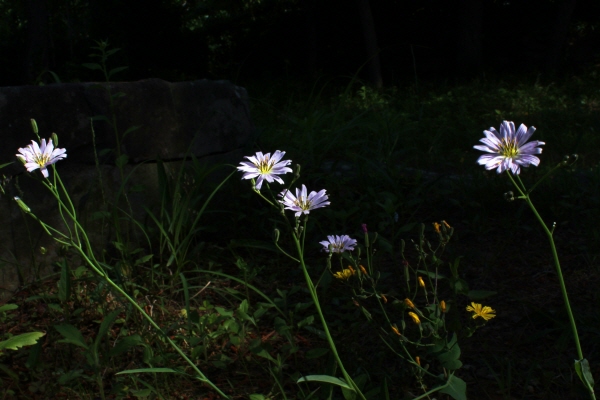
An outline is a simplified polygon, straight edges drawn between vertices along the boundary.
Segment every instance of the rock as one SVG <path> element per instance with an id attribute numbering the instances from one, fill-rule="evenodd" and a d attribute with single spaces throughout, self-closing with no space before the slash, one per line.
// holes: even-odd
<path id="1" fill-rule="evenodd" d="M 13 164 L 1 170 L 0 175 L 7 176 L 5 207 L 0 207 L 0 299 L 19 287 L 18 273 L 22 283 L 51 272 L 53 262 L 57 260 L 57 246 L 30 217 L 24 216 L 12 198 L 19 195 L 39 218 L 54 227 L 65 229 L 55 200 L 38 180 L 42 179 L 38 170 L 29 175 L 15 156 L 18 148 L 27 146 L 36 137 L 31 128 L 30 118 L 37 120 L 40 138 L 49 138 L 53 131 L 59 136 L 59 147 L 67 149 L 67 158 L 58 162 L 56 166 L 76 205 L 81 219 L 89 220 L 96 211 L 107 208 L 103 200 L 113 201 L 122 183 L 118 168 L 114 166 L 117 143 L 117 138 L 106 118 L 97 119 L 91 124 L 91 117 L 102 116 L 112 118 L 108 88 L 113 98 L 116 121 L 120 136 L 133 126 L 140 127 L 127 133 L 121 141 L 121 152 L 129 158 L 124 170 L 129 188 L 142 185 L 144 189 L 130 194 L 133 214 L 139 219 L 147 218 L 143 206 L 156 209 L 159 199 L 155 160 L 159 158 L 164 161 L 168 173 L 175 177 L 183 159 L 192 155 L 205 164 L 227 163 L 236 164 L 244 157 L 243 148 L 253 139 L 254 129 L 250 116 L 246 90 L 224 81 L 202 81 L 171 83 L 157 79 L 143 81 L 105 84 L 78 83 L 0 88 L 0 131 L 2 135 L 0 150 L 0 164 L 15 160 Z M 90 221 L 93 242 L 103 248 L 106 244 L 108 227 L 103 228 Z M 97 167 L 95 154 L 103 155 Z M 40 247 L 47 248 L 45 254 L 40 253 Z"/>

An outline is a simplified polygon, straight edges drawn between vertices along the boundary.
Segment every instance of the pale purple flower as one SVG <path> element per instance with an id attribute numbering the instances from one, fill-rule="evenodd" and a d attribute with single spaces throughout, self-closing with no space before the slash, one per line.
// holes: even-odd
<path id="1" fill-rule="evenodd" d="M 347 235 L 337 236 L 339 235 L 328 235 L 327 238 L 329 240 L 318 242 L 324 247 L 323 251 L 329 252 L 330 245 L 331 247 L 331 252 L 336 253 L 341 253 L 345 251 L 352 251 L 357 244 L 357 240 L 351 238 Z"/>
<path id="2" fill-rule="evenodd" d="M 260 190 L 264 179 L 265 180 L 270 183 L 276 181 L 282 184 L 285 182 L 278 176 L 289 172 L 293 172 L 291 168 L 287 167 L 292 162 L 289 160 L 281 160 L 286 153 L 278 150 L 277 150 L 272 154 L 268 153 L 264 155 L 262 152 L 258 152 L 253 156 L 245 156 L 249 161 L 242 161 L 237 168 L 239 170 L 245 172 L 242 179 L 248 179 L 257 178 L 256 183 L 256 189 Z"/>
<path id="3" fill-rule="evenodd" d="M 309 214 L 309 211 L 314 209 L 323 207 L 329 205 L 328 197 L 325 189 L 318 192 L 313 191 L 308 194 L 305 185 L 302 185 L 302 189 L 296 188 L 296 197 L 289 190 L 285 190 L 280 193 L 281 198 L 280 203 L 284 204 L 285 208 L 296 212 L 294 216 L 298 217 L 302 214 Z"/>
<path id="4" fill-rule="evenodd" d="M 49 139 L 47 145 L 45 139 L 41 139 L 41 145 L 32 140 L 32 144 L 24 148 L 17 149 L 20 154 L 16 155 L 24 165 L 28 172 L 31 172 L 39 168 L 45 178 L 49 176 L 47 169 L 48 166 L 57 162 L 58 161 L 67 157 L 65 148 L 57 148 L 55 149 L 51 139 Z"/>
<path id="5" fill-rule="evenodd" d="M 520 174 L 520 166 L 527 167 L 530 165 L 538 166 L 541 160 L 533 154 L 542 154 L 542 149 L 537 147 L 546 144 L 541 141 L 534 141 L 526 143 L 528 139 L 532 136 L 536 128 L 532 126 L 528 129 L 524 124 L 521 124 L 515 133 L 515 124 L 511 121 L 503 121 L 500 127 L 500 134 L 496 129 L 492 127 L 488 130 L 483 130 L 486 137 L 480 140 L 484 145 L 478 145 L 474 146 L 475 149 L 490 153 L 479 157 L 478 163 L 489 170 L 496 168 L 499 174 L 510 169 L 513 174 Z"/>

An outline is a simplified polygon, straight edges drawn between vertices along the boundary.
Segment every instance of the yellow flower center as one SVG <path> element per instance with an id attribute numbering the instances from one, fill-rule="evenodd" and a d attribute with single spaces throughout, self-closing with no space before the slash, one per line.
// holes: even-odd
<path id="1" fill-rule="evenodd" d="M 257 167 L 261 174 L 268 174 L 272 171 L 274 164 L 273 160 L 272 160 L 267 157 L 264 158 L 264 159 L 260 161 L 260 163 Z"/>
<path id="2" fill-rule="evenodd" d="M 42 168 L 47 165 L 47 164 L 50 160 L 50 155 L 46 155 L 46 154 L 41 153 L 39 154 L 35 154 L 33 160 L 40 168 Z"/>
<path id="3" fill-rule="evenodd" d="M 500 154 L 507 158 L 512 158 L 516 157 L 519 153 L 519 149 L 517 144 L 516 139 L 513 138 L 508 140 L 506 139 L 502 139 L 502 143 L 500 148 L 499 153 Z"/>

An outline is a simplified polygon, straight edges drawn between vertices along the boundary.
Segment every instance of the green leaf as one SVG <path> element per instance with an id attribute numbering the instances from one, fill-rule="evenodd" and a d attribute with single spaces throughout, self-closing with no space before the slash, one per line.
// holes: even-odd
<path id="1" fill-rule="evenodd" d="M 139 345 L 143 345 L 144 343 L 140 335 L 136 334 L 134 335 L 128 336 L 118 341 L 116 345 L 111 349 L 109 353 L 109 357 L 117 356 L 125 352 L 134 347 Z"/>
<path id="2" fill-rule="evenodd" d="M 313 348 L 315 349 L 311 349 L 306 352 L 305 357 L 308 359 L 313 359 L 318 358 L 328 353 L 330 349 L 326 348 Z"/>
<path id="3" fill-rule="evenodd" d="M 312 382 L 314 381 L 327 383 L 339 386 L 348 389 L 352 390 L 354 389 L 344 381 L 342 379 L 326 375 L 307 375 L 298 379 L 297 383 L 304 382 Z"/>
<path id="4" fill-rule="evenodd" d="M 116 159 L 115 164 L 116 166 L 120 168 L 127 164 L 129 159 L 127 155 L 126 154 L 122 154 Z"/>
<path id="5" fill-rule="evenodd" d="M 467 295 L 470 299 L 476 301 L 480 301 L 492 296 L 496 295 L 497 293 L 496 291 L 478 290 L 470 290 Z"/>
<path id="6" fill-rule="evenodd" d="M 7 304 L 0 306 L 0 312 L 4 312 L 16 309 L 18 308 L 18 305 L 14 304 Z"/>
<path id="7" fill-rule="evenodd" d="M 129 67 L 125 66 L 121 66 L 123 67 L 118 67 L 114 68 L 109 71 L 108 76 L 110 77 L 115 74 L 122 71 L 127 69 Z"/>
<path id="8" fill-rule="evenodd" d="M 0 350 L 6 349 L 15 350 L 21 347 L 28 346 L 36 344 L 37 340 L 41 337 L 45 335 L 45 333 L 39 332 L 30 332 L 28 333 L 20 334 L 12 337 L 5 341 L 0 342 Z"/>
<path id="9" fill-rule="evenodd" d="M 579 360 L 575 360 L 575 369 L 579 377 L 586 387 L 593 388 L 595 383 L 591 372 L 588 360 L 584 358 L 585 359 Z"/>
<path id="10" fill-rule="evenodd" d="M 105 317 L 101 324 L 97 335 L 94 342 L 94 346 L 96 350 L 98 349 L 100 344 L 102 340 L 106 335 L 110 327 L 114 322 L 117 317 L 120 313 L 120 310 L 113 310 L 109 315 Z"/>
<path id="11" fill-rule="evenodd" d="M 267 399 L 264 395 L 260 394 L 251 394 L 249 397 L 250 400 L 265 400 Z"/>
<path id="12" fill-rule="evenodd" d="M 466 383 L 461 379 L 451 374 L 448 379 L 449 384 L 438 392 L 446 394 L 457 400 L 467 400 L 466 391 Z"/>
<path id="13" fill-rule="evenodd" d="M 87 345 L 83 336 L 77 328 L 70 324 L 64 324 L 60 325 L 55 325 L 54 327 L 65 339 L 57 342 L 71 343 L 84 348 L 84 349 L 88 349 L 88 345 Z"/>
<path id="14" fill-rule="evenodd" d="M 102 68 L 99 64 L 95 63 L 83 63 L 82 66 L 92 70 L 102 70 Z"/>
<path id="15" fill-rule="evenodd" d="M 170 368 L 144 368 L 140 369 L 137 369 L 127 370 L 116 373 L 116 375 L 126 374 L 147 373 L 168 373 L 183 374 L 183 373 L 174 369 Z"/>
<path id="16" fill-rule="evenodd" d="M 67 262 L 64 259 L 59 262 L 61 269 L 60 277 L 58 284 L 58 297 L 61 302 L 65 303 L 70 299 L 71 289 L 71 282 L 70 269 Z"/>

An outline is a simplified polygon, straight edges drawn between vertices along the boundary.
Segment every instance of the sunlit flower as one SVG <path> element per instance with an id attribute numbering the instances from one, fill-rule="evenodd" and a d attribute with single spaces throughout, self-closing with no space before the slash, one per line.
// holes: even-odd
<path id="1" fill-rule="evenodd" d="M 486 154 L 479 157 L 478 163 L 485 166 L 487 170 L 496 169 L 499 174 L 510 169 L 513 174 L 520 174 L 520 166 L 527 167 L 530 165 L 538 166 L 541 160 L 533 154 L 542 154 L 542 149 L 537 147 L 546 144 L 541 141 L 534 141 L 526 143 L 528 139 L 532 136 L 536 128 L 532 126 L 528 129 L 524 124 L 521 124 L 515 133 L 515 124 L 511 121 L 503 121 L 500 127 L 500 134 L 496 129 L 492 127 L 488 130 L 483 130 L 486 137 L 479 140 L 484 145 L 477 145 L 473 148 L 492 154 Z"/>
<path id="2" fill-rule="evenodd" d="M 341 253 L 345 251 L 352 251 L 357 244 L 357 240 L 351 238 L 347 235 L 337 236 L 339 235 L 332 235 L 327 237 L 328 241 L 321 241 L 320 244 L 324 245 L 323 251 L 329 251 L 331 245 L 331 252 L 336 253 Z"/>
<path id="3" fill-rule="evenodd" d="M 436 222 L 433 223 L 433 224 L 435 232 L 438 233 L 440 233 L 440 230 L 441 224 L 440 224 Z"/>
<path id="4" fill-rule="evenodd" d="M 248 179 L 257 178 L 255 186 L 258 191 L 261 187 L 264 180 L 270 183 L 276 181 L 282 184 L 285 182 L 278 176 L 289 172 L 293 172 L 291 168 L 287 167 L 292 162 L 289 160 L 281 160 L 286 153 L 278 150 L 277 150 L 272 155 L 269 153 L 263 155 L 263 152 L 258 152 L 253 156 L 244 156 L 250 161 L 242 161 L 237 168 L 239 170 L 245 172 L 241 179 Z"/>
<path id="5" fill-rule="evenodd" d="M 421 323 L 420 319 L 417 314 L 416 314 L 413 312 L 408 312 L 409 315 L 413 320 L 416 324 L 420 324 Z"/>
<path id="6" fill-rule="evenodd" d="M 338 278 L 336 279 L 347 280 L 357 272 L 350 266 L 348 268 L 344 269 L 341 271 L 334 273 L 334 277 Z"/>
<path id="7" fill-rule="evenodd" d="M 53 164 L 62 159 L 67 158 L 66 149 L 57 148 L 55 149 L 51 138 L 46 145 L 46 140 L 42 138 L 40 146 L 34 141 L 26 147 L 17 149 L 20 154 L 16 155 L 24 165 L 28 172 L 31 172 L 39 168 L 44 177 L 48 178 L 49 174 L 47 170 L 48 166 Z"/>
<path id="8" fill-rule="evenodd" d="M 368 274 L 364 266 L 363 265 L 359 265 L 359 267 L 361 271 L 364 275 L 368 276 Z"/>
<path id="9" fill-rule="evenodd" d="M 380 295 L 381 297 L 384 301 L 384 303 L 387 303 L 388 301 L 387 297 L 383 294 Z"/>
<path id="10" fill-rule="evenodd" d="M 401 334 L 397 327 L 392 325 L 391 328 L 394 332 L 396 334 L 399 336 L 401 336 Z"/>
<path id="11" fill-rule="evenodd" d="M 420 366 L 421 366 L 420 358 L 421 357 L 417 356 L 415 358 L 416 363 Z"/>
<path id="12" fill-rule="evenodd" d="M 285 208 L 290 210 L 295 211 L 295 216 L 298 217 L 302 214 L 308 214 L 312 210 L 326 206 L 331 203 L 327 200 L 326 190 L 324 189 L 318 192 L 313 191 L 308 194 L 305 185 L 302 185 L 302 189 L 296 188 L 296 196 L 293 195 L 290 190 L 285 190 L 280 193 L 282 200 L 279 201 L 284 204 Z"/>
<path id="13" fill-rule="evenodd" d="M 474 313 L 472 317 L 474 319 L 480 317 L 487 321 L 495 317 L 495 310 L 488 306 L 483 306 L 480 304 L 472 302 L 468 307 L 467 305 L 466 310 Z"/>
<path id="14" fill-rule="evenodd" d="M 425 283 L 422 277 L 420 275 L 418 278 L 419 285 L 424 288 L 425 288 Z"/>
<path id="15" fill-rule="evenodd" d="M 404 301 L 405 305 L 409 308 L 410 308 L 414 309 L 415 307 L 414 303 L 409 299 L 407 297 Z"/>

